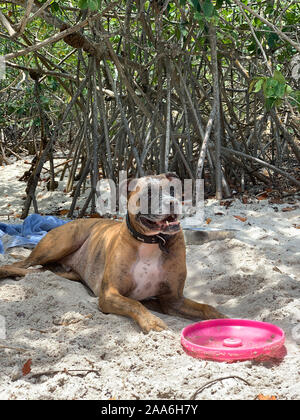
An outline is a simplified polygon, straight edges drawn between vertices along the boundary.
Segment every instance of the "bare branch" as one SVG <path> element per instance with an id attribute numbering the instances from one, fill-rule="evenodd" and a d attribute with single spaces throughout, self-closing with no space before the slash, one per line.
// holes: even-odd
<path id="1" fill-rule="evenodd" d="M 70 80 L 75 81 L 77 80 L 76 77 L 70 74 L 65 72 L 45 71 L 44 70 L 31 68 L 15 64 L 16 63 L 6 62 L 6 65 L 10 67 L 26 71 L 30 74 L 31 73 L 43 75 L 48 76 L 60 77 L 69 79 Z"/>
<path id="2" fill-rule="evenodd" d="M 19 28 L 17 34 L 17 35 L 21 35 L 24 31 L 27 23 L 33 6 L 34 0 L 28 0 L 27 3 L 24 15 L 20 23 Z"/>
<path id="3" fill-rule="evenodd" d="M 213 126 L 213 122 L 216 114 L 216 105 L 215 103 L 211 111 L 207 125 L 205 134 L 203 140 L 201 149 L 197 165 L 197 172 L 196 177 L 198 178 L 202 178 L 202 174 L 204 165 L 204 161 L 206 156 L 207 147 L 211 132 Z"/>
<path id="4" fill-rule="evenodd" d="M 249 160 L 253 161 L 276 172 L 289 179 L 293 184 L 299 188 L 300 188 L 300 182 L 286 172 L 277 167 L 266 162 L 260 159 L 232 149 L 224 148 L 226 147 L 221 147 L 221 149 L 224 153 L 237 155 Z"/>
<path id="5" fill-rule="evenodd" d="M 72 39 L 68 38 L 68 36 L 73 34 L 89 24 L 89 22 L 98 19 L 105 13 L 113 7 L 117 5 L 117 2 L 112 2 L 101 12 L 95 14 L 85 19 L 81 22 L 69 28 L 64 22 L 60 22 L 59 26 L 61 30 L 61 32 L 50 37 L 49 38 L 34 45 L 32 45 L 27 48 L 13 53 L 7 54 L 3 56 L 4 60 L 10 60 L 19 56 L 26 55 L 31 52 L 36 51 L 40 49 L 49 44 L 54 43 L 64 38 L 65 42 L 72 46 Z M 102 58 L 103 52 L 89 41 L 81 34 L 77 34 L 79 39 L 78 40 L 78 48 L 83 48 L 88 52 L 93 55 L 99 55 L 99 58 Z M 16 2 L 17 4 L 21 3 L 23 6 L 23 2 Z"/>
<path id="6" fill-rule="evenodd" d="M 27 23 L 29 23 L 38 17 L 50 4 L 54 0 L 48 0 L 31 16 L 30 16 Z"/>
<path id="7" fill-rule="evenodd" d="M 238 0 L 234 0 L 234 1 L 239 7 L 244 9 L 251 13 L 254 16 L 260 20 L 272 29 L 279 37 L 283 39 L 289 43 L 299 52 L 300 52 L 300 44 L 294 41 L 285 34 L 274 25 L 266 19 L 260 15 L 251 8 Z"/>
<path id="8" fill-rule="evenodd" d="M 16 32 L 13 27 L 12 27 L 10 23 L 3 13 L 0 10 L 0 21 L 7 30 L 8 32 L 11 37 L 15 36 Z"/>
<path id="9" fill-rule="evenodd" d="M 20 56 L 26 55 L 31 52 L 36 51 L 49 44 L 54 43 L 75 32 L 81 28 L 89 24 L 88 19 L 85 19 L 85 20 L 76 25 L 65 30 L 59 33 L 52 36 L 47 39 L 36 44 L 30 46 L 25 49 L 20 50 L 16 52 L 7 54 L 3 57 L 5 61 L 13 59 Z"/>

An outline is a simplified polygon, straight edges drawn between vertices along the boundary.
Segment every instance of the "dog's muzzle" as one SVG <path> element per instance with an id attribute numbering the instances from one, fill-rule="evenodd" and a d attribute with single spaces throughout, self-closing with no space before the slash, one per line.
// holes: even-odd
<path id="1" fill-rule="evenodd" d="M 154 231 L 159 231 L 168 234 L 177 233 L 180 229 L 180 222 L 177 214 L 159 215 L 152 215 L 138 214 L 137 217 L 138 222 L 148 229 Z"/>

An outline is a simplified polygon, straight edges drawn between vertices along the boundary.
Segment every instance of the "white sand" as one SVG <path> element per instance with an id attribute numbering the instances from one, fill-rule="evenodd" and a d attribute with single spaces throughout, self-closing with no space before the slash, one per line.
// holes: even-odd
<path id="1" fill-rule="evenodd" d="M 202 391 L 196 399 L 255 399 L 258 394 L 273 395 L 280 399 L 300 399 L 300 230 L 295 227 L 300 225 L 299 202 L 269 205 L 268 200 L 254 201 L 244 206 L 238 199 L 227 209 L 211 199 L 206 203 L 205 216 L 212 219 L 209 228 L 238 228 L 234 238 L 187 247 L 188 277 L 185 290 L 186 296 L 215 306 L 230 317 L 246 318 L 274 323 L 285 330 L 287 356 L 280 362 L 262 362 L 248 361 L 229 364 L 195 359 L 185 354 L 180 345 L 180 331 L 191 321 L 159 314 L 170 328 L 162 333 L 152 332 L 146 335 L 129 319 L 114 315 L 104 315 L 97 308 L 97 301 L 81 284 L 63 279 L 49 272 L 42 274 L 30 274 L 18 281 L 7 279 L 0 281 L 0 321 L 5 319 L 6 339 L 0 339 L 0 399 L 189 399 L 197 389 L 211 380 L 236 375 L 248 381 L 249 385 L 236 378 L 224 379 Z M 16 180 L 28 165 L 21 161 L 5 167 L 0 167 L 0 214 L 21 214 L 25 184 Z M 58 192 L 48 193 L 41 184 L 38 199 L 39 207 L 47 213 L 55 209 L 69 208 L 71 198 L 63 192 L 63 184 Z M 23 377 L 21 368 L 28 359 L 32 359 L 31 372 Z M 13 257 L 0 255 L 0 264 L 13 262 Z M 281 209 L 297 205 L 296 209 L 287 213 Z M 238 221 L 233 215 L 248 217 L 245 222 Z M 5 222 L 9 218 L 2 216 L 0 220 Z M 10 222 L 18 221 L 10 215 Z"/>

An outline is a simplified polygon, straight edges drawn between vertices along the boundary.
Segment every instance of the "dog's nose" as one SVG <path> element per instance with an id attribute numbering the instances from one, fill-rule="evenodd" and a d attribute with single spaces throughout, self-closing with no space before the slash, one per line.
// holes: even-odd
<path id="1" fill-rule="evenodd" d="M 177 215 L 181 213 L 180 201 L 178 199 L 174 198 L 172 198 L 169 203 L 169 212 L 166 212 L 172 215 Z"/>

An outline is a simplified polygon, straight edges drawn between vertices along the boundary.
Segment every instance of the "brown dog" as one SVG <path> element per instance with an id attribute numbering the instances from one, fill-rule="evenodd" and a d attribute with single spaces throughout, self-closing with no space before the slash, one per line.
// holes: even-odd
<path id="1" fill-rule="evenodd" d="M 0 278 L 22 276 L 31 271 L 26 269 L 33 266 L 41 265 L 52 270 L 54 265 L 60 269 L 57 274 L 72 280 L 83 281 L 99 298 L 99 309 L 105 313 L 112 313 L 132 317 L 146 333 L 152 330 L 160 331 L 168 327 L 161 319 L 151 313 L 141 301 L 147 301 L 151 308 L 167 314 L 178 315 L 197 320 L 216 318 L 224 318 L 222 314 L 209 305 L 198 303 L 184 297 L 183 292 L 186 276 L 186 258 L 184 237 L 174 208 L 167 214 L 132 214 L 129 208 L 126 220 L 118 222 L 112 220 L 84 219 L 73 221 L 50 231 L 35 248 L 26 260 L 10 265 L 0 267 Z M 130 199 L 137 198 L 137 194 L 149 187 L 149 183 L 160 182 L 165 185 L 173 179 L 174 174 L 166 174 L 157 176 L 145 177 L 139 179 L 134 190 L 129 195 Z"/>

